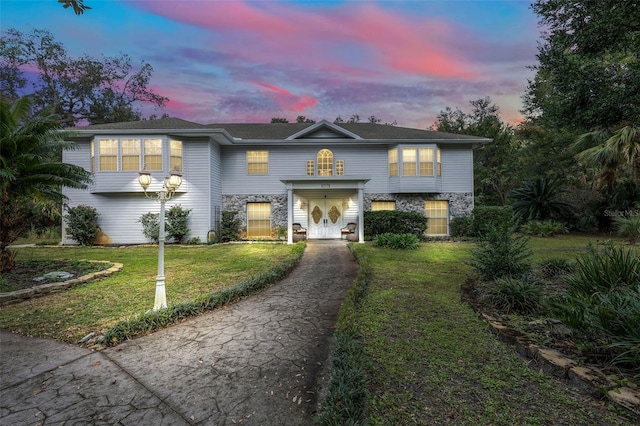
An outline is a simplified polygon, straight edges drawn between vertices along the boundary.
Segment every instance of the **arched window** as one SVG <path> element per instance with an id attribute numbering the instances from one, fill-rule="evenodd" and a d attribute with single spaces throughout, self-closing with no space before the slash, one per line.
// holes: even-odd
<path id="1" fill-rule="evenodd" d="M 333 154 L 329 149 L 323 149 L 318 152 L 317 157 L 317 172 L 318 176 L 333 176 Z"/>

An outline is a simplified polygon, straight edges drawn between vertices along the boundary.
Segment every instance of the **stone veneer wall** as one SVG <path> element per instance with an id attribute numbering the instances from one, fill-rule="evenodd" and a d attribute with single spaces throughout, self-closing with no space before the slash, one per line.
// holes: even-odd
<path id="1" fill-rule="evenodd" d="M 449 213 L 450 217 L 468 216 L 472 214 L 473 206 L 473 193 L 409 194 L 363 193 L 365 211 L 371 210 L 371 201 L 395 201 L 397 210 L 417 212 L 424 215 L 424 200 L 449 200 Z M 246 204 L 252 202 L 271 202 L 271 218 L 272 227 L 287 226 L 287 194 L 271 194 L 269 195 L 224 195 L 222 202 L 222 211 L 237 211 L 243 230 L 247 227 Z"/>
<path id="2" fill-rule="evenodd" d="M 240 219 L 242 229 L 246 230 L 247 224 L 247 211 L 246 207 L 247 203 L 256 202 L 271 202 L 271 226 L 274 229 L 280 226 L 287 226 L 287 194 L 271 194 L 269 195 L 224 195 L 222 201 L 222 211 L 238 211 L 237 217 Z"/>
<path id="3" fill-rule="evenodd" d="M 372 201 L 395 201 L 396 205 L 396 210 L 405 211 L 409 211 L 424 214 L 425 210 L 424 201 L 429 200 L 445 200 L 449 201 L 449 217 L 470 216 L 474 208 L 473 193 L 449 193 L 427 194 L 392 194 L 376 193 L 370 194 L 364 193 L 364 210 L 367 211 L 371 210 L 371 205 Z"/>

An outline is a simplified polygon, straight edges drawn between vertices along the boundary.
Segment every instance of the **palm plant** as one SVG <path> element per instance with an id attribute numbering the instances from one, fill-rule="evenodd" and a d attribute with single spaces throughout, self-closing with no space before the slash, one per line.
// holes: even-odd
<path id="1" fill-rule="evenodd" d="M 38 116 L 30 117 L 31 105 L 28 97 L 23 97 L 10 104 L 0 101 L 0 273 L 11 270 L 14 264 L 14 253 L 7 247 L 23 233 L 28 223 L 34 203 L 44 200 L 50 200 L 61 204 L 65 197 L 62 193 L 62 187 L 85 188 L 91 180 L 91 173 L 80 167 L 64 163 L 60 161 L 62 151 L 66 149 L 74 149 L 75 143 L 63 140 L 69 134 L 61 132 L 60 124 L 52 117 Z"/>
<path id="2" fill-rule="evenodd" d="M 640 125 L 632 124 L 621 128 L 612 134 L 605 130 L 596 131 L 580 135 L 573 147 L 581 150 L 575 157 L 582 163 L 598 167 L 600 172 L 600 184 L 605 184 L 610 188 L 614 186 L 622 170 L 629 170 L 636 180 L 640 180 Z M 587 145 L 592 147 L 584 149 Z"/>
<path id="3" fill-rule="evenodd" d="M 509 196 L 514 202 L 512 206 L 514 214 L 520 216 L 526 220 L 539 220 L 543 221 L 548 219 L 554 215 L 561 216 L 567 214 L 570 210 L 570 205 L 557 199 L 564 191 L 561 187 L 558 180 L 554 179 L 539 178 L 533 181 L 524 182 L 523 186 L 510 192 Z"/>

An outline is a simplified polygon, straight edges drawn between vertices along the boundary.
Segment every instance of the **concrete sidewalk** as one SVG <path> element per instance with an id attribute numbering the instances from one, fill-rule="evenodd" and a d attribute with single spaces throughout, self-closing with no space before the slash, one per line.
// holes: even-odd
<path id="1" fill-rule="evenodd" d="M 330 340 L 341 303 L 357 272 L 357 264 L 343 241 L 309 241 L 301 262 L 286 279 L 257 295 L 216 311 L 205 314 L 147 336 L 101 351 L 95 351 L 51 340 L 28 338 L 0 331 L 0 425 L 102 424 L 149 425 L 312 425 L 320 390 L 325 380 Z"/>

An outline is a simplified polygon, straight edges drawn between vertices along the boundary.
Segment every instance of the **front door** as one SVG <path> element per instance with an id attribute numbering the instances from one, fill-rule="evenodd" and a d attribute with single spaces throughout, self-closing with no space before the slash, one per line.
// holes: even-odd
<path id="1" fill-rule="evenodd" d="M 342 219 L 342 201 L 338 199 L 321 199 L 317 200 L 311 200 L 309 204 L 309 233 L 308 237 L 319 239 L 323 238 L 332 239 L 341 237 Z"/>

